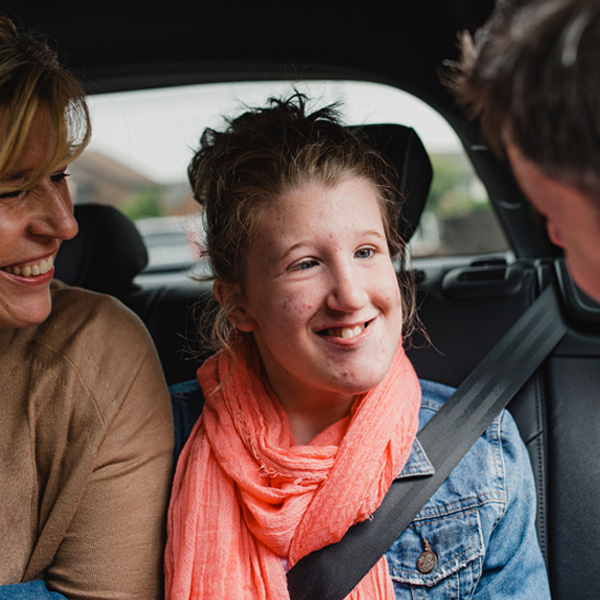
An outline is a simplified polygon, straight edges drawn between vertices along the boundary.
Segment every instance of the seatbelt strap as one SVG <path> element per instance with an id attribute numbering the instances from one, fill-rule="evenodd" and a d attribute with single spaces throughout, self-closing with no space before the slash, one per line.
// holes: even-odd
<path id="1" fill-rule="evenodd" d="M 286 575 L 291 600 L 341 600 L 346 597 L 396 540 L 458 463 L 464 455 L 547 357 L 567 332 L 554 291 L 550 285 L 532 304 L 464 381 L 419 434 L 418 438 L 435 469 L 435 474 L 421 478 L 395 480 L 380 506 L 370 519 L 352 526 L 341 540 L 302 558 Z"/>

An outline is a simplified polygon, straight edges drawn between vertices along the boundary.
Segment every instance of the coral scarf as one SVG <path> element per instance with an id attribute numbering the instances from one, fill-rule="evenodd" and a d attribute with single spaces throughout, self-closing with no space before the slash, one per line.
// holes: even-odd
<path id="1" fill-rule="evenodd" d="M 408 458 L 417 430 L 420 392 L 417 376 L 400 346 L 382 383 L 356 399 L 349 415 L 321 432 L 306 446 L 295 445 L 287 416 L 262 375 L 257 352 L 246 348 L 233 367 L 227 353 L 217 353 L 198 370 L 198 377 L 206 399 L 205 409 L 179 459 L 168 520 L 168 539 L 165 563 L 167 600 L 193 599 L 222 600 L 289 600 L 282 557 L 292 566 L 303 556 L 341 539 L 350 526 L 367 518 L 374 512 Z M 348 597 L 353 600 L 394 599 L 392 584 L 384 556 Z"/>

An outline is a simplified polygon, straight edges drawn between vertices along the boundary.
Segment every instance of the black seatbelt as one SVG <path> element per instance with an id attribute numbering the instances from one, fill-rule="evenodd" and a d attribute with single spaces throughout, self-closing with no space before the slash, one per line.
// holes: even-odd
<path id="1" fill-rule="evenodd" d="M 567 332 L 567 327 L 562 318 L 554 290 L 550 285 L 523 314 L 420 432 L 418 438 L 435 469 L 435 474 L 421 478 L 396 480 L 372 518 L 352 526 L 340 541 L 304 557 L 287 573 L 287 580 L 291 600 L 343 600 L 371 569 L 412 521 L 419 511 L 448 476 L 464 455 L 552 351 Z"/>

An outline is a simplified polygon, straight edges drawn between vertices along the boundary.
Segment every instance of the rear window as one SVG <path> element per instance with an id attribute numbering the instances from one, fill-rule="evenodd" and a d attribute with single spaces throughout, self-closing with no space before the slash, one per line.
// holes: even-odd
<path id="1" fill-rule="evenodd" d="M 204 128 L 223 126 L 223 117 L 237 114 L 246 106 L 262 106 L 270 96 L 285 97 L 294 92 L 290 82 L 242 83 L 210 84 L 91 96 L 89 100 L 93 125 L 93 140 L 87 151 L 71 166 L 74 201 L 80 203 L 102 203 L 114 205 L 135 221 L 148 246 L 150 259 L 149 271 L 183 270 L 197 261 L 202 243 L 198 205 L 193 200 L 185 171 Z M 434 175 L 425 213 L 411 244 L 414 257 L 478 254 L 506 250 L 508 246 L 493 213 L 484 187 L 475 174 L 454 131 L 440 115 L 424 102 L 396 88 L 367 82 L 322 81 L 305 83 L 296 87 L 312 99 L 316 107 L 340 101 L 345 121 L 352 125 L 393 122 L 413 127 L 421 138 L 431 158 Z"/>

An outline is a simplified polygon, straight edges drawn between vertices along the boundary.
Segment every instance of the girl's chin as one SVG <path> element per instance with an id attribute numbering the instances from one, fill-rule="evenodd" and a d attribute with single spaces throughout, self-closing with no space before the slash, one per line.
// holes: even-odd
<path id="1" fill-rule="evenodd" d="M 336 388 L 341 394 L 350 394 L 355 396 L 359 394 L 365 393 L 372 389 L 381 383 L 385 376 L 389 367 L 389 366 L 379 371 L 368 376 L 355 377 L 355 373 L 350 373 L 349 377 L 339 376 L 332 387 Z"/>

